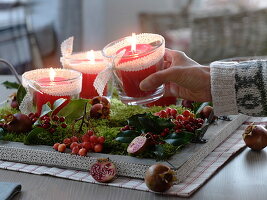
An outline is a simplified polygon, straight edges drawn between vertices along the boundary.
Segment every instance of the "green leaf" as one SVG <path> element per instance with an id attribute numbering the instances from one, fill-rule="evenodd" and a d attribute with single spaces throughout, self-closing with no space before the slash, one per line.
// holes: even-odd
<path id="1" fill-rule="evenodd" d="M 160 159 L 158 160 L 162 159 L 164 156 L 165 158 L 164 148 L 160 145 L 156 145 L 154 151 L 153 150 L 154 155 L 158 158 L 156 159 Z"/>
<path id="2" fill-rule="evenodd" d="M 3 85 L 8 89 L 18 89 L 20 85 L 18 84 L 19 83 L 6 81 L 1 84 Z"/>
<path id="3" fill-rule="evenodd" d="M 21 85 L 19 85 L 17 93 L 17 101 L 19 105 L 20 105 L 24 98 L 26 94 L 26 89 Z"/>
<path id="4" fill-rule="evenodd" d="M 58 115 L 63 116 L 67 117 L 66 118 L 71 120 L 76 119 L 80 117 L 84 114 L 84 108 L 85 104 L 89 101 L 86 99 L 76 99 L 72 100 L 63 108 L 59 111 Z"/>
<path id="5" fill-rule="evenodd" d="M 168 135 L 164 141 L 169 144 L 171 144 L 175 146 L 178 146 L 183 145 L 188 143 L 194 138 L 194 134 L 190 132 L 184 131 L 185 132 L 177 133 L 172 133 Z"/>
<path id="6" fill-rule="evenodd" d="M 48 131 L 42 128 L 38 127 L 35 128 L 25 137 L 24 142 L 25 145 L 42 144 L 46 144 L 53 143 L 51 135 Z"/>
<path id="7" fill-rule="evenodd" d="M 0 140 L 4 137 L 5 131 L 3 128 L 0 128 Z"/>
<path id="8" fill-rule="evenodd" d="M 40 116 L 41 117 L 51 112 L 52 112 L 52 110 L 49 105 L 51 104 L 49 103 L 50 104 L 47 103 L 43 105 L 42 108 Z"/>
<path id="9" fill-rule="evenodd" d="M 63 104 L 66 100 L 67 99 L 61 98 L 59 99 L 57 99 L 53 104 L 53 112 L 55 110 Z"/>
<path id="10" fill-rule="evenodd" d="M 140 133 L 133 130 L 125 130 L 127 131 L 122 131 L 118 133 L 115 139 L 117 141 L 124 143 L 129 143 L 136 137 L 140 135 Z"/>

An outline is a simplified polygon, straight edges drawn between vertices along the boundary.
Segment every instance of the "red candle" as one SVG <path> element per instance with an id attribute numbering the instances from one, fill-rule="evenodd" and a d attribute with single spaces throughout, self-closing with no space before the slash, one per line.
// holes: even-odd
<path id="1" fill-rule="evenodd" d="M 100 72 L 106 68 L 106 65 L 103 59 L 100 51 L 96 51 L 91 50 L 90 52 L 84 53 L 79 53 L 71 55 L 70 57 L 65 59 L 63 63 L 64 68 L 69 68 L 78 71 L 82 73 L 82 90 L 80 94 L 80 98 L 91 99 L 94 97 L 99 95 L 95 88 L 94 88 L 93 84 L 99 72 Z M 107 86 L 104 90 L 103 95 L 107 97 Z M 94 58 L 97 57 L 99 58 Z"/>
<path id="2" fill-rule="evenodd" d="M 68 99 L 62 105 L 55 110 L 53 114 L 57 114 L 63 107 L 67 105 L 71 98 L 70 96 L 60 96 L 48 94 L 44 92 L 40 91 L 35 93 L 35 98 L 37 110 L 37 112 L 39 115 L 41 114 L 42 106 L 48 102 L 52 105 L 57 99 L 61 98 Z M 42 87 L 51 87 L 61 85 L 63 85 L 67 83 L 65 78 L 61 77 L 55 77 L 54 80 L 50 80 L 52 79 L 48 77 L 44 78 L 41 78 L 37 80 L 37 83 Z"/>
<path id="3" fill-rule="evenodd" d="M 154 64 L 156 65 L 152 65 L 142 70 L 135 71 L 131 71 L 125 70 L 118 68 L 117 72 L 122 81 L 124 90 L 127 96 L 132 97 L 143 97 L 150 94 L 154 93 L 156 91 L 151 91 L 145 92 L 140 90 L 139 86 L 140 82 L 150 75 L 156 72 L 158 68 L 157 66 L 159 63 Z M 132 46 L 127 46 L 117 51 L 117 56 L 120 52 L 125 51 L 124 55 L 118 63 L 118 65 L 128 62 L 136 60 L 146 56 L 150 54 L 150 50 L 154 47 L 149 44 L 137 44 L 136 46 L 136 50 L 132 52 Z"/>

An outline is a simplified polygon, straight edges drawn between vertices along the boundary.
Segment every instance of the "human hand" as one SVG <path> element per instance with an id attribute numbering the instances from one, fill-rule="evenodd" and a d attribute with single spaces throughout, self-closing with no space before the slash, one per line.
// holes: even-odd
<path id="1" fill-rule="evenodd" d="M 155 89 L 163 84 L 167 85 L 164 96 L 173 96 L 181 98 L 188 100 L 196 101 L 200 102 L 211 101 L 210 80 L 210 68 L 206 66 L 202 66 L 190 58 L 186 56 L 183 52 L 166 49 L 165 57 L 165 61 L 164 65 L 166 69 L 157 72 L 149 76 L 140 83 L 140 89 L 144 91 L 150 91 Z"/>

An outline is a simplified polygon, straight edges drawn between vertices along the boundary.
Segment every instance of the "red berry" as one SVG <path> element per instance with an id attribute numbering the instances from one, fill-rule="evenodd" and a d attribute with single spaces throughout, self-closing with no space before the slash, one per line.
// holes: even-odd
<path id="1" fill-rule="evenodd" d="M 44 123 L 50 123 L 50 119 L 48 118 L 46 119 L 44 119 Z"/>
<path id="2" fill-rule="evenodd" d="M 164 110 L 163 110 L 159 112 L 159 117 L 163 118 L 167 118 L 167 112 Z"/>
<path id="3" fill-rule="evenodd" d="M 64 152 L 66 149 L 66 145 L 64 144 L 59 144 L 58 149 L 59 152 Z"/>
<path id="4" fill-rule="evenodd" d="M 87 152 L 88 151 L 84 148 L 81 148 L 78 152 L 79 155 L 82 156 L 86 156 Z"/>
<path id="5" fill-rule="evenodd" d="M 72 142 L 78 142 L 79 139 L 77 138 L 79 137 L 73 136 L 70 138 Z"/>
<path id="6" fill-rule="evenodd" d="M 127 124 L 124 128 L 124 130 L 129 130 L 130 128 L 129 124 L 128 126 Z"/>
<path id="7" fill-rule="evenodd" d="M 177 114 L 177 110 L 175 109 L 171 109 L 170 114 L 173 118 L 175 118 Z"/>
<path id="8" fill-rule="evenodd" d="M 154 134 L 153 137 L 154 139 L 158 139 L 159 137 L 159 135 Z"/>
<path id="9" fill-rule="evenodd" d="M 28 116 L 30 118 L 32 118 L 36 115 L 33 113 L 29 113 Z"/>
<path id="10" fill-rule="evenodd" d="M 203 124 L 204 122 L 204 120 L 200 118 L 196 119 L 199 121 L 197 122 Z"/>
<path id="11" fill-rule="evenodd" d="M 59 147 L 60 143 L 55 143 L 53 146 L 54 149 L 57 150 L 58 150 L 58 145 Z"/>
<path id="12" fill-rule="evenodd" d="M 90 130 L 89 131 L 88 129 L 87 134 L 90 136 L 94 135 L 94 131 Z"/>
<path id="13" fill-rule="evenodd" d="M 98 136 L 98 143 L 103 144 L 105 141 L 105 137 L 104 136 L 100 136 L 99 138 Z"/>
<path id="14" fill-rule="evenodd" d="M 72 142 L 70 146 L 70 149 L 72 149 L 77 146 L 78 148 L 79 146 L 80 145 L 76 142 Z"/>
<path id="15" fill-rule="evenodd" d="M 46 123 L 44 124 L 42 124 L 42 128 L 47 129 L 49 128 L 51 124 L 49 123 L 50 124 Z"/>
<path id="16" fill-rule="evenodd" d="M 186 110 L 181 114 L 185 117 L 189 117 L 191 113 L 189 110 Z"/>
<path id="17" fill-rule="evenodd" d="M 165 109 L 166 112 L 169 117 L 171 114 L 171 112 L 172 108 L 169 108 L 169 107 Z"/>
<path id="18" fill-rule="evenodd" d="M 162 132 L 161 135 L 163 137 L 164 137 L 168 134 L 166 132 Z"/>
<path id="19" fill-rule="evenodd" d="M 34 113 L 34 117 L 39 118 L 39 114 L 38 113 Z"/>
<path id="20" fill-rule="evenodd" d="M 176 129 L 175 132 L 178 133 L 182 132 L 182 130 L 180 129 Z"/>
<path id="21" fill-rule="evenodd" d="M 202 123 L 198 123 L 197 126 L 197 128 L 201 128 L 203 124 Z"/>
<path id="22" fill-rule="evenodd" d="M 63 141 L 64 145 L 65 143 L 67 147 L 68 146 L 71 144 L 71 139 L 69 138 L 65 138 Z"/>
<path id="23" fill-rule="evenodd" d="M 66 128 L 67 126 L 67 124 L 66 123 L 62 123 L 61 126 L 62 128 Z"/>
<path id="24" fill-rule="evenodd" d="M 103 145 L 101 144 L 96 144 L 94 147 L 94 151 L 98 153 L 98 152 L 102 152 L 103 148 Z"/>
<path id="25" fill-rule="evenodd" d="M 54 121 L 58 121 L 59 120 L 59 116 L 55 115 L 52 117 L 53 122 Z"/>
<path id="26" fill-rule="evenodd" d="M 39 119 L 35 117 L 30 120 L 34 123 Z"/>
<path id="27" fill-rule="evenodd" d="M 54 128 L 50 128 L 49 131 L 50 133 L 54 133 L 56 130 Z"/>
<path id="28" fill-rule="evenodd" d="M 184 116 L 182 115 L 177 115 L 176 118 L 176 120 L 180 121 L 184 121 Z"/>
<path id="29" fill-rule="evenodd" d="M 90 141 L 91 143 L 96 144 L 98 141 L 98 137 L 94 135 L 92 136 L 90 136 Z"/>
<path id="30" fill-rule="evenodd" d="M 87 134 L 86 134 L 82 136 L 82 141 L 85 142 L 90 142 L 90 138 L 91 136 Z"/>
<path id="31" fill-rule="evenodd" d="M 65 121 L 65 117 L 60 117 L 59 120 L 60 122 L 64 122 Z"/>
<path id="32" fill-rule="evenodd" d="M 169 128 L 165 128 L 163 131 L 167 133 L 169 133 Z"/>
<path id="33" fill-rule="evenodd" d="M 88 152 L 92 147 L 92 146 L 90 142 L 83 142 L 82 145 L 82 147 L 86 149 Z"/>
<path id="34" fill-rule="evenodd" d="M 185 127 L 187 131 L 192 132 L 193 130 L 192 126 L 189 124 L 188 123 Z"/>
<path id="35" fill-rule="evenodd" d="M 72 152 L 70 153 L 75 154 L 77 155 L 79 151 L 80 150 L 78 146 L 76 146 L 72 148 Z"/>

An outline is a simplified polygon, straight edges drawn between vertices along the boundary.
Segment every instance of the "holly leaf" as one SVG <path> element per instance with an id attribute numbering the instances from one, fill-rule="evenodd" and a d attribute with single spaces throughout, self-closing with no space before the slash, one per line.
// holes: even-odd
<path id="1" fill-rule="evenodd" d="M 40 116 L 41 117 L 51 112 L 52 112 L 51 106 L 49 102 L 45 104 L 42 106 L 42 108 Z"/>
<path id="2" fill-rule="evenodd" d="M 175 146 L 178 146 L 183 145 L 188 143 L 193 139 L 195 138 L 194 133 L 185 131 L 184 131 L 180 133 L 175 133 L 175 132 L 168 135 L 164 141 L 169 144 L 171 144 Z"/>
<path id="3" fill-rule="evenodd" d="M 160 160 L 165 157 L 164 148 L 160 145 L 155 145 L 155 147 L 153 151 L 153 153 L 157 158 L 157 160 Z"/>
<path id="4" fill-rule="evenodd" d="M 120 142 L 123 143 L 130 143 L 135 137 L 140 136 L 140 133 L 134 130 L 125 130 L 127 131 L 122 131 L 118 133 L 115 139 L 115 140 Z"/>
<path id="5" fill-rule="evenodd" d="M 49 144 L 53 144 L 52 138 L 50 133 L 46 130 L 40 127 L 36 127 L 26 136 L 24 140 L 24 144 L 26 145 Z"/>
<path id="6" fill-rule="evenodd" d="M 18 84 L 19 83 L 6 81 L 1 84 L 3 85 L 7 88 L 5 89 L 18 89 L 20 85 Z"/>
<path id="7" fill-rule="evenodd" d="M 3 128 L 0 128 L 0 140 L 4 137 L 5 131 Z"/>
<path id="8" fill-rule="evenodd" d="M 20 105 L 24 98 L 26 94 L 26 89 L 21 85 L 19 85 L 16 98 L 17 98 L 17 101 L 19 105 Z"/>
<path id="9" fill-rule="evenodd" d="M 76 119 L 80 117 L 84 114 L 84 108 L 85 104 L 89 101 L 86 99 L 76 99 L 72 100 L 64 107 L 59 111 L 58 115 L 60 116 L 64 116 L 69 119 L 71 120 Z"/>
<path id="10" fill-rule="evenodd" d="M 53 104 L 53 112 L 55 110 L 63 104 L 66 100 L 67 99 L 61 98 L 59 99 L 57 99 Z"/>

